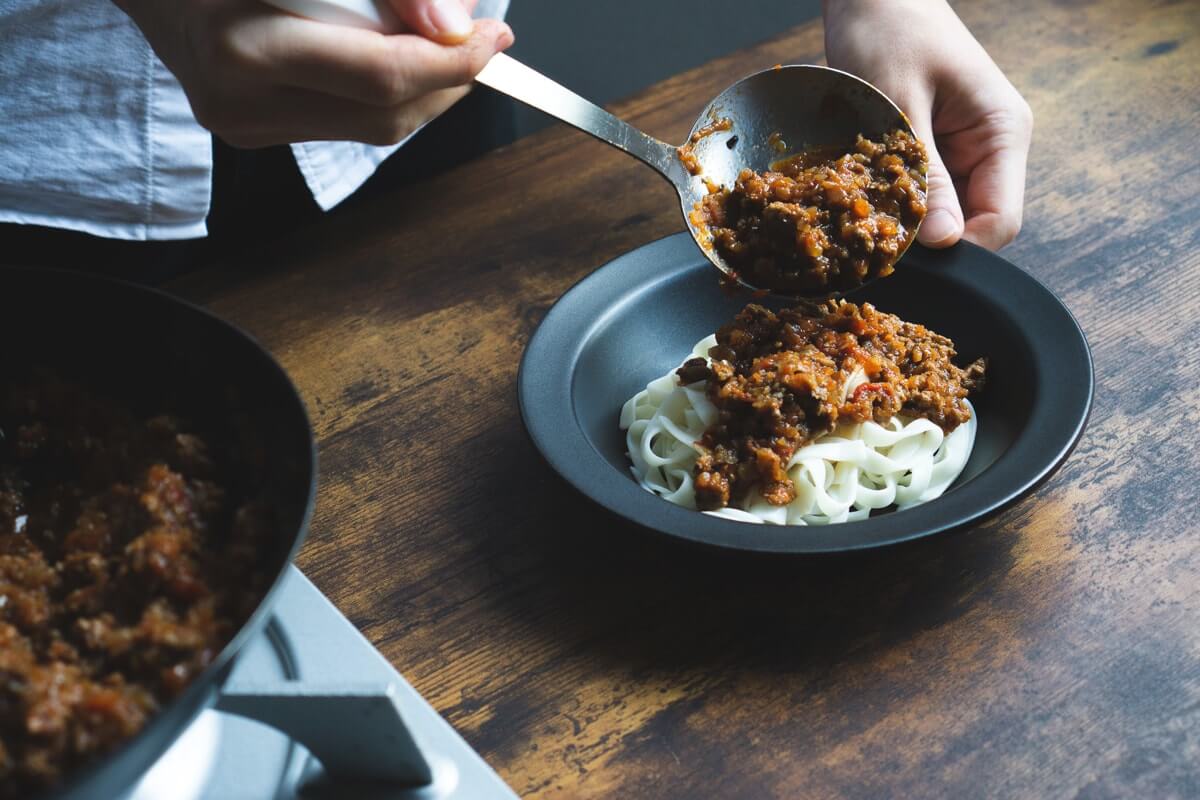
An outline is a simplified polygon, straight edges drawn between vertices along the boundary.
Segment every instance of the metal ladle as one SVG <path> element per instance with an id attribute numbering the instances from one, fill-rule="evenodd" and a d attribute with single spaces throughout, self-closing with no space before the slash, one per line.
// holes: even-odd
<path id="1" fill-rule="evenodd" d="M 897 128 L 913 133 L 907 118 L 891 100 L 872 85 L 848 73 L 817 65 L 791 65 L 774 67 L 745 77 L 724 90 L 699 114 L 688 139 L 720 120 L 731 120 L 729 129 L 702 136 L 691 147 L 699 169 L 695 176 L 685 168 L 677 148 L 648 135 L 503 53 L 495 55 L 475 80 L 572 125 L 633 156 L 655 169 L 673 185 L 679 195 L 684 221 L 703 254 L 723 273 L 751 289 L 713 247 L 691 216 L 696 204 L 709 193 L 707 182 L 732 188 L 742 168 L 763 172 L 783 157 L 816 146 L 843 145 L 850 152 L 858 134 L 875 139 Z"/>
<path id="2" fill-rule="evenodd" d="M 723 274 L 750 288 L 712 246 L 690 216 L 697 203 L 710 192 L 705 182 L 732 187 L 743 167 L 762 172 L 784 156 L 817 146 L 844 145 L 849 152 L 859 134 L 875 140 L 887 132 L 898 128 L 914 135 L 908 119 L 886 95 L 859 77 L 834 69 L 815 65 L 781 65 L 747 76 L 724 90 L 699 114 L 688 139 L 718 120 L 730 119 L 731 128 L 701 137 L 691 148 L 700 170 L 693 176 L 680 160 L 678 148 L 650 136 L 510 56 L 500 52 L 476 75 L 476 81 L 567 123 L 623 151 L 655 169 L 673 185 L 679 197 L 684 221 L 701 251 Z M 385 30 L 391 26 L 385 11 L 373 14 L 375 0 L 265 0 L 272 5 L 313 19 Z"/>

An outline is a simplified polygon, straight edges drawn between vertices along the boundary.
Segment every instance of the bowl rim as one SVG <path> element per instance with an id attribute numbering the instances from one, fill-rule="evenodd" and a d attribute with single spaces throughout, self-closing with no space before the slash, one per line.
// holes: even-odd
<path id="1" fill-rule="evenodd" d="M 673 504 L 645 490 L 596 450 L 577 416 L 573 393 L 575 369 L 586 345 L 630 303 L 696 269 L 712 269 L 686 232 L 670 235 L 634 249 L 601 266 L 569 288 L 549 310 L 525 348 L 516 380 L 521 417 L 533 444 L 550 467 L 586 497 L 625 520 L 671 537 L 732 550 L 778 553 L 830 553 L 854 551 L 897 544 L 974 525 L 1006 509 L 1036 489 L 1065 462 L 1083 434 L 1093 405 L 1094 369 L 1087 339 L 1071 312 L 1049 289 L 1023 270 L 991 252 L 967 242 L 937 252 L 916 245 L 905 257 L 908 266 L 936 270 L 945 285 L 990 297 L 1026 339 L 1034 392 L 1031 410 L 1023 430 L 997 460 L 967 482 L 935 500 L 891 514 L 827 526 L 754 525 L 705 515 Z M 615 435 L 619 408 L 612 409 Z"/>

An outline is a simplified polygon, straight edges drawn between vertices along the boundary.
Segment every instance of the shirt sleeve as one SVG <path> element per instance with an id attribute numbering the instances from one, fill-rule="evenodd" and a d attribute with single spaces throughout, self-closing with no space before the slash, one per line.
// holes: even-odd
<path id="1" fill-rule="evenodd" d="M 381 163 L 419 132 L 419 129 L 396 145 L 381 147 L 351 142 L 304 142 L 292 144 L 291 148 L 300 171 L 317 204 L 327 212 L 347 198 L 372 176 Z M 475 18 L 504 18 L 509 5 L 509 0 L 480 0 L 475 12 Z"/>

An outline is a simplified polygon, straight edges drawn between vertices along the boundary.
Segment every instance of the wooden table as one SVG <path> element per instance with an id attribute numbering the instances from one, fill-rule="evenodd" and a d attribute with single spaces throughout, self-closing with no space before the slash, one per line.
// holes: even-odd
<path id="1" fill-rule="evenodd" d="M 1188 340 L 1200 313 L 1200 6 L 1193 2 L 979 0 L 959 3 L 961 14 L 1028 98 L 1037 117 L 1024 232 L 1004 254 L 1042 280 L 1071 306 L 1091 340 L 1097 369 L 1096 406 L 1084 440 L 1063 469 L 1030 499 L 971 532 L 856 558 L 791 560 L 738 557 L 673 545 L 621 526 L 567 489 L 539 458 L 524 434 L 515 402 L 515 376 L 524 344 L 553 301 L 580 277 L 621 253 L 682 228 L 671 189 L 648 170 L 576 132 L 556 128 L 353 214 L 338 215 L 241 263 L 211 269 L 175 286 L 258 336 L 280 358 L 305 395 L 320 442 L 321 492 L 301 567 L 523 797 L 1179 797 L 1200 795 L 1200 567 L 1194 512 L 1200 468 L 1200 348 Z M 820 22 L 657 85 L 615 109 L 653 134 L 679 142 L 705 100 L 738 76 L 777 62 L 820 60 Z"/>

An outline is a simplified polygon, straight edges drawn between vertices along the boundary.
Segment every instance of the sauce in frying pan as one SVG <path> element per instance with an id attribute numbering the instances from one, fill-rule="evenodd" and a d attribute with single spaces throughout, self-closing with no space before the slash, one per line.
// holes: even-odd
<path id="1" fill-rule="evenodd" d="M 132 735 L 212 661 L 260 601 L 268 579 L 259 569 L 261 546 L 275 531 L 272 515 L 263 503 L 239 496 L 220 468 L 230 456 L 230 444 L 199 436 L 184 420 L 171 415 L 139 416 L 120 404 L 46 371 L 12 380 L 0 389 L 0 798 L 18 798 L 56 784 L 65 774 L 107 752 Z"/>

